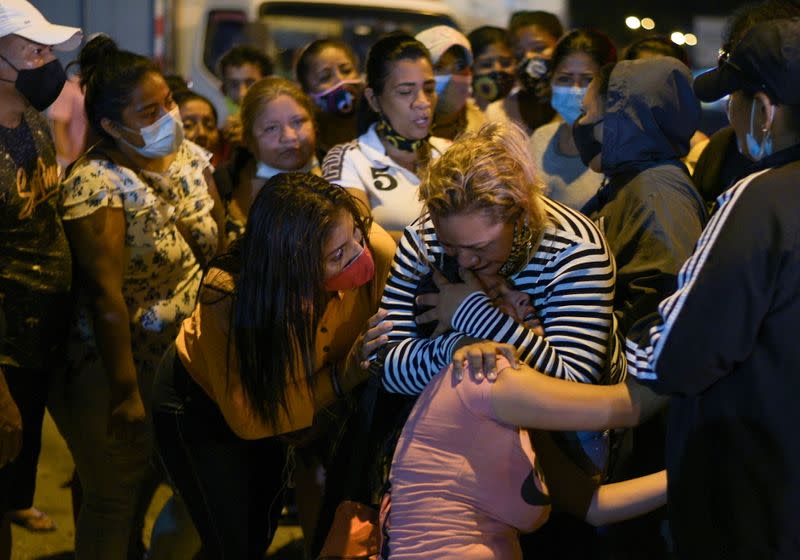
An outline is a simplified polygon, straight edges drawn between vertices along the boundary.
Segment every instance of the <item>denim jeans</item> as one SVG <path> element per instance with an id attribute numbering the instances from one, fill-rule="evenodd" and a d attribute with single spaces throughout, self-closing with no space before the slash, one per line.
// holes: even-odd
<path id="1" fill-rule="evenodd" d="M 262 558 L 274 535 L 282 508 L 285 482 L 286 445 L 277 438 L 244 441 L 231 431 L 217 406 L 185 370 L 171 347 L 163 359 L 154 383 L 153 416 L 157 449 L 173 485 L 184 501 L 203 542 L 203 558 L 245 560 Z"/>

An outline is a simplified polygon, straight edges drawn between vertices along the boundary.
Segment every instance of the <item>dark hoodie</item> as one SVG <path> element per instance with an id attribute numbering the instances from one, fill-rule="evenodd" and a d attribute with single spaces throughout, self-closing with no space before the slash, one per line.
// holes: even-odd
<path id="1" fill-rule="evenodd" d="M 684 262 L 692 253 L 705 221 L 704 203 L 681 160 L 689 151 L 690 140 L 700 120 L 700 105 L 693 92 L 691 75 L 687 67 L 670 56 L 618 63 L 611 74 L 604 118 L 601 165 L 607 180 L 595 199 L 597 207 L 591 216 L 600 220 L 618 267 L 614 304 L 620 334 L 630 337 L 641 336 L 658 318 L 657 305 L 677 288 L 677 275 Z M 626 434 L 621 447 L 628 450 L 618 455 L 611 478 L 617 480 L 653 472 L 665 466 L 666 417 L 658 416 Z M 635 521 L 616 525 L 608 531 L 609 546 L 616 557 L 667 558 L 666 546 L 660 535 L 660 525 L 667 512 L 660 510 Z"/>
<path id="2" fill-rule="evenodd" d="M 693 92 L 691 75 L 687 67 L 671 56 L 619 62 L 611 73 L 604 117 L 601 166 L 607 178 L 589 209 L 591 216 L 601 223 L 616 260 L 618 269 L 614 307 L 622 335 L 630 336 L 655 320 L 658 303 L 676 289 L 677 272 L 691 254 L 705 222 L 704 204 L 681 160 L 689 151 L 690 141 L 700 120 L 700 105 Z"/>

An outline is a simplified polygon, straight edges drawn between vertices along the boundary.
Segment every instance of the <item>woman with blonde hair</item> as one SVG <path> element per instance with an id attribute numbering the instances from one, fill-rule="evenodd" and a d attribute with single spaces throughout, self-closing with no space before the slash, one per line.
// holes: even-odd
<path id="1" fill-rule="evenodd" d="M 315 109 L 312 101 L 295 83 L 281 77 L 271 76 L 258 81 L 249 88 L 242 102 L 241 115 L 244 145 L 234 153 L 229 163 L 215 173 L 220 193 L 226 206 L 226 233 L 229 241 L 242 235 L 250 207 L 265 181 L 280 173 L 289 172 L 305 172 L 320 175 L 319 164 L 316 156 L 317 132 L 314 119 Z"/>
<path id="2" fill-rule="evenodd" d="M 523 361 L 553 376 L 586 383 L 599 383 L 619 374 L 612 313 L 614 266 L 607 245 L 595 225 L 583 215 L 541 195 L 541 186 L 527 155 L 526 137 L 518 126 L 492 122 L 476 133 L 464 134 L 442 157 L 431 164 L 419 189 L 426 213 L 404 231 L 383 299 L 393 329 L 385 349 L 384 384 L 392 393 L 419 394 L 433 375 L 450 362 L 454 349 L 470 340 L 489 338 L 516 346 Z M 529 294 L 546 335 L 538 334 L 495 309 L 491 302 L 505 291 L 507 285 Z M 419 284 L 432 271 L 439 292 L 417 296 L 416 304 L 433 307 L 417 316 L 414 307 Z M 431 338 L 419 338 L 419 325 L 434 321 L 438 322 Z M 458 274 L 464 282 L 452 282 Z"/>

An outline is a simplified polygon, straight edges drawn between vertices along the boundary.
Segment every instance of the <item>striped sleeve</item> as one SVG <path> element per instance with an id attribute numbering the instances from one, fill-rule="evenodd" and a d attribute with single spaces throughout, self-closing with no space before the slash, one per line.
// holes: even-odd
<path id="1" fill-rule="evenodd" d="M 749 176 L 719 197 L 717 210 L 701 236 L 694 253 L 682 267 L 678 276 L 678 290 L 659 304 L 657 321 L 640 340 L 626 339 L 628 373 L 653 385 L 658 392 L 691 395 L 700 392 L 731 370 L 734 364 L 744 360 L 750 351 L 767 308 L 772 283 L 777 274 L 774 269 L 777 259 L 770 259 L 770 255 L 780 253 L 773 245 L 777 230 L 770 222 L 770 196 L 746 193 L 748 186 L 767 170 Z"/>
<path id="2" fill-rule="evenodd" d="M 435 236 L 431 222 L 420 219 L 407 227 L 399 243 L 380 306 L 388 311 L 386 320 L 394 325 L 388 336 L 390 348 L 384 363 L 384 387 L 391 392 L 413 395 L 421 393 L 434 375 L 449 363 L 454 347 L 464 335 L 457 332 L 450 332 L 432 339 L 418 337 L 414 311 L 414 300 L 416 291 L 421 279 L 430 272 L 429 257 L 434 250 L 427 247 L 426 240 L 430 243 Z"/>
<path id="3" fill-rule="evenodd" d="M 550 376 L 585 383 L 596 383 L 603 380 L 613 335 L 614 262 L 607 245 L 595 225 L 583 216 L 551 203 L 548 211 L 556 226 L 547 231 L 538 250 L 529 264 L 513 281 L 517 288 L 534 295 L 534 305 L 546 335 L 540 336 L 493 306 L 487 296 L 481 292 L 472 294 L 460 305 L 453 319 L 454 326 L 469 336 L 513 344 L 520 353 L 520 358 L 534 368 Z"/>

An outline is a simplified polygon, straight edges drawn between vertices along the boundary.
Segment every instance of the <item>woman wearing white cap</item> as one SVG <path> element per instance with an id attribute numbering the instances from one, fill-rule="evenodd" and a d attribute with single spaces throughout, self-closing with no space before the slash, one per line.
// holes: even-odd
<path id="1" fill-rule="evenodd" d="M 416 38 L 429 50 L 433 66 L 437 97 L 432 133 L 436 136 L 453 140 L 457 135 L 466 130 L 475 132 L 485 123 L 486 119 L 482 112 L 471 98 L 472 63 L 473 58 L 469 42 L 465 36 L 454 28 L 444 25 L 440 25 L 425 30 L 417 34 Z"/>

